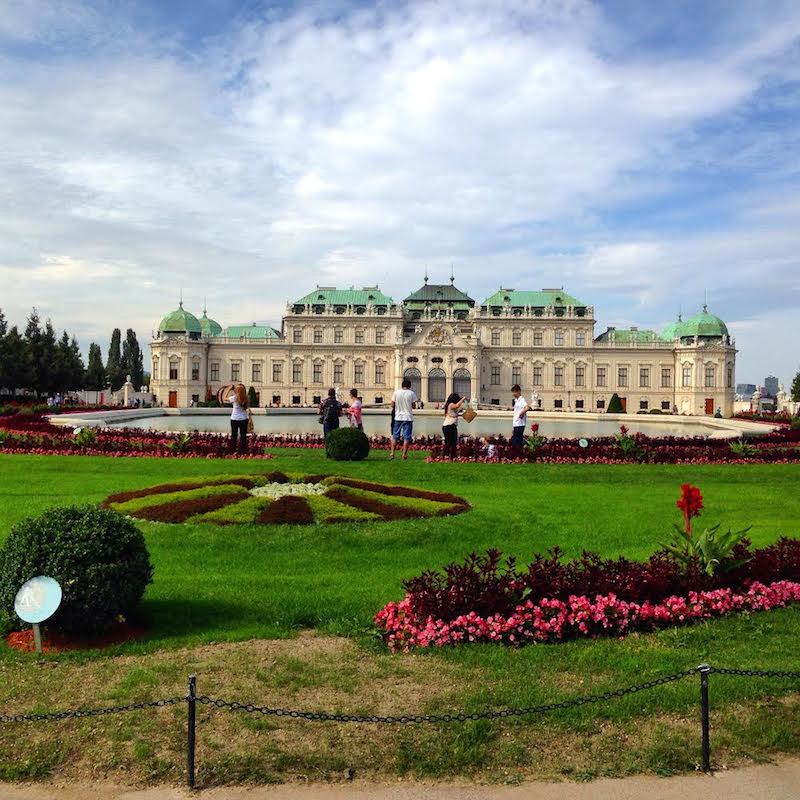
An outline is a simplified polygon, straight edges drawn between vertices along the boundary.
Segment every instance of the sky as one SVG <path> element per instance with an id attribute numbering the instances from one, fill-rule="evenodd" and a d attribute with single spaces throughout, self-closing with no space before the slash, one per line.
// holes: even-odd
<path id="1" fill-rule="evenodd" d="M 642 3 L 635 0 L 447 0 L 443 2 L 259 2 L 255 0 L 0 0 L 0 309 L 21 327 L 32 306 L 57 325 L 106 348 L 112 327 L 134 328 L 144 342 L 183 294 L 185 308 L 227 324 L 259 322 L 278 326 L 286 303 L 320 286 L 378 285 L 398 301 L 420 286 L 426 268 L 433 282 L 447 282 L 452 267 L 457 285 L 479 301 L 499 288 L 563 287 L 595 308 L 597 335 L 610 325 L 658 329 L 707 305 L 726 321 L 738 345 L 737 381 L 759 383 L 770 373 L 789 383 L 800 365 L 800 8 L 796 0 Z"/>

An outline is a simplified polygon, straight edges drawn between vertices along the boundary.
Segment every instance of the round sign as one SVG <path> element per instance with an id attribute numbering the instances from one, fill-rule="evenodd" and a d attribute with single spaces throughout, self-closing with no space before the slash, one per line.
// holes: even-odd
<path id="1" fill-rule="evenodd" d="M 81 433 L 82 429 L 81 427 L 75 427 L 73 431 L 73 435 L 77 436 L 78 435 Z"/>
<path id="2" fill-rule="evenodd" d="M 587 448 L 589 445 L 589 441 L 585 438 L 580 438 L 578 442 L 579 446 L 583 448 Z"/>
<path id="3" fill-rule="evenodd" d="M 62 590 L 58 582 L 51 577 L 43 576 L 37 576 L 24 583 L 17 593 L 14 605 L 15 612 L 22 620 L 28 623 L 40 623 L 50 618 L 57 611 L 62 599 Z"/>

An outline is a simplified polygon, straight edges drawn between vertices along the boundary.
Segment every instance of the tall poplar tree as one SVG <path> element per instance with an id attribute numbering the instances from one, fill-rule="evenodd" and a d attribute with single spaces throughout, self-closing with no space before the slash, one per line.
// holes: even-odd
<path id="1" fill-rule="evenodd" d="M 794 402 L 800 402 L 800 370 L 796 373 L 791 389 L 791 397 Z"/>
<path id="2" fill-rule="evenodd" d="M 116 391 L 121 388 L 125 380 L 125 372 L 123 371 L 121 345 L 121 332 L 119 328 L 115 328 L 112 333 L 111 341 L 109 347 L 108 356 L 105 368 L 107 379 L 110 384 L 112 391 Z"/>
<path id="3" fill-rule="evenodd" d="M 6 339 L 8 331 L 8 325 L 2 309 L 0 309 L 0 394 L 4 389 L 8 389 L 6 357 Z"/>
<path id="4" fill-rule="evenodd" d="M 129 328 L 126 332 L 126 339 L 123 345 L 122 363 L 124 375 L 131 375 L 131 381 L 137 391 L 141 389 L 144 381 L 143 355 L 134 330 Z"/>
<path id="5" fill-rule="evenodd" d="M 100 346 L 92 341 L 89 348 L 88 364 L 84 383 L 87 390 L 101 391 L 105 388 L 107 378 L 105 369 L 103 365 Z"/>

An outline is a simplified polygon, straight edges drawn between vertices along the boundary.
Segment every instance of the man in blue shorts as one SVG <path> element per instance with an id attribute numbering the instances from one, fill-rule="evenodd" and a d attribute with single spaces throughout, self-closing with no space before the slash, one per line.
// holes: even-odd
<path id="1" fill-rule="evenodd" d="M 405 378 L 402 382 L 402 388 L 394 392 L 392 400 L 392 407 L 394 414 L 394 421 L 391 444 L 390 459 L 394 459 L 395 447 L 402 440 L 403 444 L 402 451 L 402 458 L 406 461 L 408 448 L 412 440 L 413 418 L 414 405 L 418 400 L 417 396 L 411 389 L 411 381 Z"/>

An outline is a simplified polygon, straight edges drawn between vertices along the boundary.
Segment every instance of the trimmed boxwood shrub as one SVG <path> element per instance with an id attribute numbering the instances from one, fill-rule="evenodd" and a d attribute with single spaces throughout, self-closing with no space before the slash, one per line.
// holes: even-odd
<path id="1" fill-rule="evenodd" d="M 38 517 L 23 520 L 14 526 L 0 552 L 0 609 L 8 614 L 14 627 L 22 624 L 13 609 L 16 593 L 24 582 L 38 575 L 47 575 L 58 581 L 64 591 L 61 607 L 46 625 L 50 628 L 77 634 L 89 635 L 104 632 L 120 615 L 127 618 L 135 609 L 152 578 L 153 570 L 142 533 L 132 522 L 113 511 L 93 506 L 73 506 L 50 509 Z"/>
<path id="2" fill-rule="evenodd" d="M 364 432 L 355 428 L 345 427 L 331 431 L 325 440 L 327 456 L 335 460 L 355 461 L 366 459 L 370 448 L 369 440 Z"/>
<path id="3" fill-rule="evenodd" d="M 617 393 L 614 393 L 610 399 L 607 409 L 607 413 L 625 413 L 625 409 L 623 408 L 622 403 Z"/>

